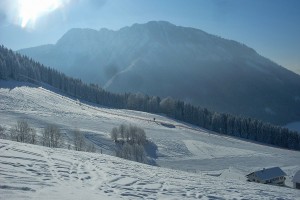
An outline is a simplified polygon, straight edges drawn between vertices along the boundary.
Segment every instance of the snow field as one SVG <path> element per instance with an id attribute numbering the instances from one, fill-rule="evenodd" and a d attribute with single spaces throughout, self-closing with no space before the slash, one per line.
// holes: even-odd
<path id="1" fill-rule="evenodd" d="M 101 107 L 64 96 L 51 90 L 24 83 L 9 81 L 0 81 L 0 124 L 8 129 L 16 124 L 17 120 L 26 119 L 30 125 L 36 128 L 37 134 L 41 134 L 43 128 L 48 124 L 55 124 L 59 126 L 66 139 L 72 140 L 71 131 L 78 128 L 85 134 L 87 142 L 95 144 L 98 151 L 103 150 L 103 154 L 114 155 L 113 149 L 114 145 L 108 136 L 111 129 L 123 123 L 138 125 L 146 131 L 147 137 L 158 146 L 156 162 L 161 168 L 154 168 L 161 170 L 166 174 L 174 175 L 174 171 L 165 168 L 176 169 L 175 174 L 181 177 L 193 177 L 198 179 L 213 180 L 208 182 L 207 188 L 216 186 L 221 187 L 220 191 L 213 190 L 217 197 L 224 197 L 231 200 L 235 196 L 230 196 L 225 186 L 237 181 L 245 187 L 254 184 L 246 182 L 245 175 L 255 170 L 276 166 L 280 167 L 288 174 L 286 183 L 290 188 L 292 177 L 300 167 L 300 152 L 292 151 L 263 145 L 213 133 L 209 131 L 159 115 L 151 114 L 137 111 L 113 109 Z M 114 192 L 105 192 L 105 187 L 101 190 L 96 189 L 90 192 L 91 187 L 83 187 L 80 183 L 84 182 L 84 185 L 93 185 L 104 177 L 99 176 L 105 174 L 96 169 L 101 159 L 94 163 L 86 158 L 79 159 L 79 155 L 95 155 L 62 150 L 44 150 L 40 160 L 48 161 L 47 154 L 51 158 L 67 161 L 77 166 L 81 164 L 83 168 L 81 172 L 74 168 L 77 174 L 77 178 L 72 172 L 73 168 L 70 164 L 65 164 L 59 161 L 50 162 L 67 169 L 58 170 L 56 166 L 41 163 L 35 166 L 36 175 L 33 171 L 14 171 L 15 167 L 7 169 L 11 176 L 20 172 L 21 180 L 26 180 L 26 174 L 30 172 L 28 176 L 31 186 L 23 185 L 15 178 L 5 178 L 7 184 L 3 187 L 2 180 L 5 173 L 0 174 L 1 193 L 2 189 L 15 198 L 16 191 L 31 191 L 35 194 L 42 191 L 47 195 L 54 188 L 59 193 L 70 191 L 65 196 L 79 199 L 84 196 L 72 188 L 77 188 L 84 193 L 92 195 L 107 195 L 111 194 L 113 198 L 130 198 L 129 194 L 122 195 L 115 188 L 125 187 L 136 188 L 143 191 L 158 188 L 155 193 L 154 199 L 164 199 L 164 194 L 158 193 L 163 187 L 153 179 L 144 185 L 134 181 L 141 178 L 146 172 L 132 167 L 127 170 L 127 164 L 119 164 L 125 175 L 119 179 L 111 182 L 112 187 L 107 187 Z M 188 182 L 196 189 L 191 192 L 184 189 L 184 178 L 169 179 L 172 183 L 170 187 L 180 188 L 184 193 L 177 192 L 175 196 L 179 199 L 190 196 L 195 199 L 198 194 L 195 190 L 201 189 L 198 182 Z M 21 154 L 21 152 L 10 150 L 4 150 L 12 143 L 4 140 L 8 145 L 0 149 L 0 156 L 3 156 L 2 152 L 8 153 L 11 158 L 1 157 L 0 161 L 11 163 L 17 166 L 22 163 L 15 154 Z M 269 194 L 270 191 L 279 191 L 273 196 L 275 200 L 282 189 L 289 190 L 285 188 L 255 184 L 254 188 L 266 187 L 267 199 L 272 199 Z M 256 193 L 250 192 L 248 197 L 245 192 L 241 196 L 238 190 L 246 190 L 239 187 L 231 191 L 237 191 L 237 199 L 244 197 L 250 198 L 262 195 L 261 200 L 265 191 Z M 50 180 L 36 180 L 37 186 L 33 183 L 39 173 L 45 173 Z M 74 186 L 66 186 L 62 189 L 55 184 L 60 181 L 67 185 L 74 182 Z M 35 154 L 26 153 L 21 156 L 38 160 Z M 297 190 L 289 189 L 292 195 L 284 198 L 300 196 Z M 198 197 L 202 196 L 205 199 L 214 199 L 205 193 L 200 192 Z M 100 166 L 106 168 L 113 167 L 109 160 Z M 49 184 L 56 179 L 55 183 L 43 189 L 39 188 L 42 184 Z M 141 195 L 135 198 L 153 198 L 147 191 L 147 196 Z M 143 182 L 145 182 L 156 173 L 151 172 Z M 147 169 L 150 167 L 133 163 L 140 168 Z M 39 150 L 32 150 L 28 152 L 39 153 Z M 50 168 L 49 174 L 42 169 Z M 7 187 L 17 187 L 20 189 L 7 189 Z M 51 168 L 55 174 L 51 176 Z M 62 172 L 69 170 L 69 174 Z M 33 146 L 38 149 L 43 147 Z M 84 172 L 89 172 L 85 177 Z M 31 145 L 25 145 L 26 149 Z M 52 151 L 56 156 L 52 157 Z M 65 152 L 61 156 L 59 152 Z M 101 155 L 103 159 L 107 155 Z M 279 197 L 287 193 L 283 192 Z M 166 198 L 170 198 L 169 192 Z M 152 121 L 155 116 L 156 122 Z M 131 173 L 135 175 L 126 176 Z M 164 180 L 164 176 L 159 180 Z M 201 182 L 201 186 L 206 185 Z M 66 177 L 62 178 L 63 173 Z M 182 171 L 193 172 L 188 173 Z M 131 186 L 123 186 L 127 184 Z"/>
<path id="2" fill-rule="evenodd" d="M 33 145 L 19 143 L 6 140 L 0 140 L 0 167 L 1 179 L 0 188 L 1 194 L 0 199 L 296 199 L 300 196 L 300 191 L 288 188 L 251 183 L 240 181 L 226 180 L 200 173 L 196 174 L 156 167 L 129 161 L 102 154 L 90 153 L 61 149 L 54 149 Z"/>

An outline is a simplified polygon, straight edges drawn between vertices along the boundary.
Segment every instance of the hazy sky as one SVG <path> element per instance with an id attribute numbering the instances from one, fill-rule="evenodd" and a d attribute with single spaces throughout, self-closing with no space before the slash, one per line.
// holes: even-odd
<path id="1" fill-rule="evenodd" d="M 153 20 L 161 20 L 168 21 L 174 24 L 198 28 L 209 33 L 220 36 L 224 38 L 236 40 L 253 48 L 262 55 L 288 68 L 292 69 L 300 74 L 300 0 L 0 0 L 0 43 L 14 50 L 22 48 L 35 46 L 43 44 L 54 43 L 70 28 L 79 27 L 98 29 L 105 27 L 111 29 L 117 30 L 122 27 L 131 25 L 134 23 L 143 23 Z"/>

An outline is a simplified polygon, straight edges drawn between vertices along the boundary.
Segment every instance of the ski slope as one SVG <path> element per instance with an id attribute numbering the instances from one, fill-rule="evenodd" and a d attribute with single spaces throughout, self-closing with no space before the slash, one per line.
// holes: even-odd
<path id="1" fill-rule="evenodd" d="M 195 174 L 137 163 L 102 154 L 79 152 L 63 149 L 53 149 L 40 146 L 19 143 L 0 139 L 0 171 L 1 175 L 0 190 L 0 199 L 70 199 L 74 200 L 89 199 L 91 200 L 96 199 L 292 199 L 297 199 L 300 195 L 300 191 L 293 189 L 246 182 L 237 180 L 226 180 L 200 173 Z"/>
<path id="2" fill-rule="evenodd" d="M 67 97 L 46 86 L 41 87 L 25 83 L 10 81 L 0 81 L 0 124 L 8 129 L 16 124 L 17 120 L 26 119 L 32 126 L 36 128 L 38 134 L 41 134 L 43 128 L 48 124 L 57 124 L 60 128 L 64 136 L 65 141 L 72 141 L 72 130 L 78 128 L 84 132 L 87 142 L 95 144 L 98 152 L 102 150 L 104 154 L 110 155 L 114 155 L 114 145 L 109 136 L 111 129 L 123 123 L 130 124 L 134 124 L 142 127 L 146 130 L 147 137 L 157 145 L 156 155 L 152 154 L 158 166 L 189 172 L 189 176 L 203 176 L 218 180 L 224 183 L 237 181 L 247 185 L 251 183 L 246 182 L 245 175 L 255 170 L 270 167 L 279 166 L 288 174 L 286 182 L 287 186 L 292 186 L 291 180 L 296 171 L 300 169 L 300 152 L 282 149 L 255 143 L 226 136 L 216 134 L 200 128 L 159 115 L 136 111 L 112 109 L 98 106 Z M 280 188 L 280 189 L 289 190 L 295 195 L 299 193 L 293 189 Z M 267 188 L 273 188 L 278 191 L 278 187 L 272 186 L 267 186 Z M 154 168 L 157 170 L 165 170 L 172 174 L 168 169 Z M 254 187 L 261 188 L 261 184 L 256 184 Z M 71 151 L 55 150 L 60 152 L 69 152 Z M 155 123 L 153 120 L 154 116 L 156 119 Z M 10 153 L 14 155 L 14 150 Z"/>

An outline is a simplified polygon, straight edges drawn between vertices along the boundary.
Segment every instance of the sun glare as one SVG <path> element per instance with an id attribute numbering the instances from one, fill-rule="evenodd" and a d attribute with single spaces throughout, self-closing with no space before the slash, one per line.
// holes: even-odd
<path id="1" fill-rule="evenodd" d="M 33 27 L 35 24 L 37 19 L 42 16 L 47 14 L 59 8 L 63 5 L 62 0 L 19 0 L 19 14 L 20 24 L 22 28 L 25 28 L 29 26 L 29 25 Z"/>

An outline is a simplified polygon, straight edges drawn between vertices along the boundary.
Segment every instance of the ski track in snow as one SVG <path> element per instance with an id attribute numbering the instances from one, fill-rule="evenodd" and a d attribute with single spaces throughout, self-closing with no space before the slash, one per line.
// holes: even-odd
<path id="1" fill-rule="evenodd" d="M 103 89 L 107 89 L 119 75 L 124 73 L 130 71 L 140 59 L 141 58 L 136 58 L 138 59 L 133 60 L 130 65 L 121 71 L 117 73 L 113 76 L 104 84 Z"/>
<path id="2" fill-rule="evenodd" d="M 18 119 L 26 119 L 40 134 L 43 127 L 49 123 L 57 124 L 66 133 L 66 137 L 72 138 L 67 132 L 79 127 L 86 135 L 86 140 L 97 145 L 98 153 L 101 148 L 105 154 L 113 154 L 113 143 L 109 138 L 109 133 L 112 128 L 118 126 L 122 123 L 135 124 L 144 128 L 148 137 L 158 146 L 156 163 L 164 168 L 157 168 L 121 160 L 104 155 L 81 153 L 59 149 L 55 150 L 34 146 L 19 144 L 1 139 L 0 148 L 0 199 L 55 199 L 46 195 L 54 195 L 55 190 L 57 194 L 56 199 L 94 199 L 99 195 L 104 195 L 106 200 L 110 198 L 137 199 L 180 199 L 185 198 L 224 199 L 250 199 L 274 199 L 281 197 L 285 199 L 295 199 L 300 196 L 299 191 L 291 189 L 245 182 L 245 175 L 253 171 L 266 167 L 279 166 L 288 174 L 286 184 L 291 187 L 291 180 L 296 171 L 300 169 L 300 152 L 292 151 L 258 144 L 218 134 L 214 134 L 209 131 L 159 115 L 152 114 L 136 111 L 112 109 L 102 107 L 72 99 L 44 88 L 11 81 L 0 81 L 0 124 L 8 129 L 16 124 Z M 165 168 L 170 168 L 191 172 L 173 171 Z M 152 121 L 155 116 L 156 122 Z"/>
<path id="3" fill-rule="evenodd" d="M 102 154 L 78 152 L 62 149 L 54 149 L 33 145 L 25 144 L 4 140 L 0 140 L 1 151 L 0 162 L 0 173 L 1 177 L 0 188 L 0 199 L 99 199 L 191 199 L 296 199 L 300 196 L 300 191 L 288 188 L 278 187 L 240 181 L 226 180 L 202 174 L 196 174 L 156 167 L 137 163 Z"/>

